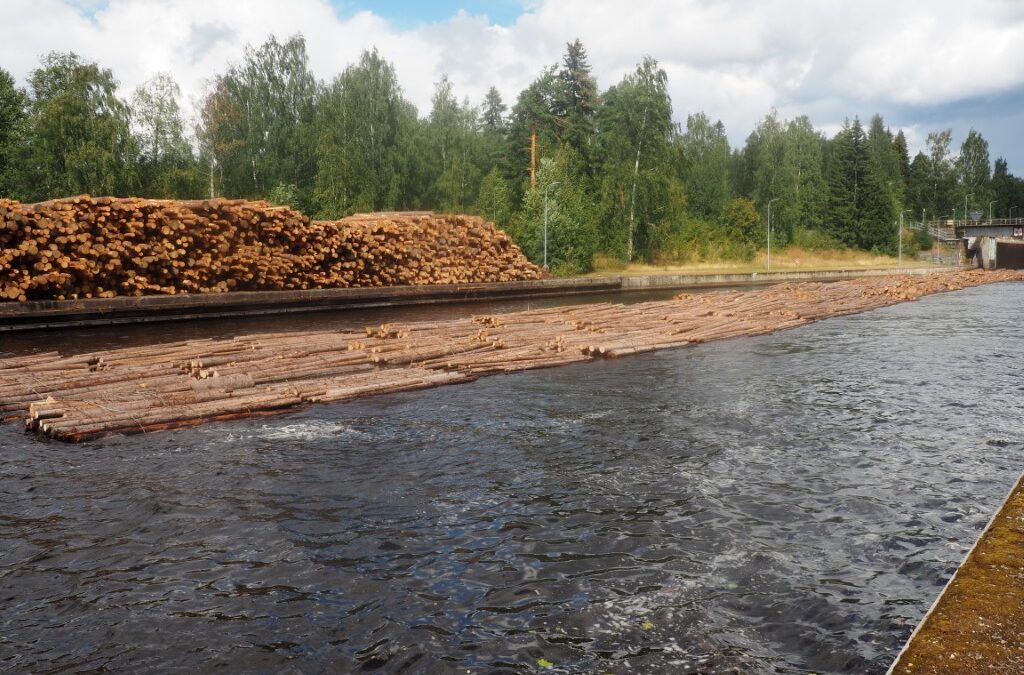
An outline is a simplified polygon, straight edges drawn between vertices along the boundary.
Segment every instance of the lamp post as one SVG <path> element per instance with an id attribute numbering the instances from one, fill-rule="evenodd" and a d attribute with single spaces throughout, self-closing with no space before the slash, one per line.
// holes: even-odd
<path id="1" fill-rule="evenodd" d="M 1012 220 L 1013 214 L 1013 210 L 1020 207 L 1016 206 L 1011 206 L 1009 209 L 1008 218 Z"/>
<path id="2" fill-rule="evenodd" d="M 900 212 L 899 230 L 898 253 L 898 266 L 902 268 L 902 244 L 903 228 L 904 214 L 912 212 L 910 209 L 906 209 Z"/>
<path id="3" fill-rule="evenodd" d="M 990 216 L 989 221 L 990 225 L 993 220 L 993 204 L 998 200 L 993 200 L 989 202 L 989 206 Z"/>
<path id="4" fill-rule="evenodd" d="M 769 201 L 768 207 L 767 230 L 767 272 L 770 272 L 771 256 L 771 206 L 773 202 L 778 200 L 780 198 L 774 198 Z"/>
<path id="5" fill-rule="evenodd" d="M 544 243 L 543 266 L 546 270 L 548 267 L 548 199 L 549 189 L 560 184 L 559 182 L 554 182 L 548 184 L 545 188 L 544 211 Z"/>
<path id="6" fill-rule="evenodd" d="M 966 226 L 969 218 L 968 209 L 968 199 L 973 198 L 975 194 L 971 193 L 969 195 L 965 195 L 965 218 L 964 225 Z"/>

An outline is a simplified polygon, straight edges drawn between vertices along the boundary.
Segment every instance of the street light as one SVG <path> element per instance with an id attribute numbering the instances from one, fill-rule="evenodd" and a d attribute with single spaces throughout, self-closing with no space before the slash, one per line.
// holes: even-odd
<path id="1" fill-rule="evenodd" d="M 548 267 L 548 199 L 549 189 L 560 184 L 559 182 L 554 182 L 548 184 L 545 188 L 544 211 L 544 243 L 543 266 L 546 270 Z"/>
<path id="2" fill-rule="evenodd" d="M 781 198 L 774 198 L 769 201 L 768 208 L 767 231 L 767 272 L 770 272 L 771 254 L 771 206 L 773 202 L 778 200 Z"/>
<path id="3" fill-rule="evenodd" d="M 1016 206 L 1012 206 L 1009 208 L 1009 212 L 1008 216 L 1012 221 L 1012 216 L 1014 208 L 1015 209 L 1020 207 Z"/>
<path id="4" fill-rule="evenodd" d="M 898 266 L 902 268 L 902 246 L 903 226 L 904 214 L 906 213 L 913 212 L 909 209 L 904 209 L 900 214 L 899 229 L 898 256 Z"/>
<path id="5" fill-rule="evenodd" d="M 965 219 L 964 223 L 966 227 L 969 218 L 968 211 L 968 199 L 974 197 L 973 193 L 965 196 Z"/>
<path id="6" fill-rule="evenodd" d="M 989 202 L 989 206 L 990 216 L 989 221 L 990 225 L 993 220 L 993 204 L 998 200 L 993 200 Z"/>

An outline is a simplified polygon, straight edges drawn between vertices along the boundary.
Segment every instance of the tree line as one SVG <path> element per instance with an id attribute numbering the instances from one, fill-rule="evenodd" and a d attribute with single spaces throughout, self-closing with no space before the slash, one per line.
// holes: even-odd
<path id="1" fill-rule="evenodd" d="M 493 86 L 480 103 L 459 99 L 449 78 L 441 76 L 425 116 L 405 98 L 393 65 L 373 48 L 331 80 L 321 82 L 311 73 L 304 39 L 299 35 L 247 48 L 240 61 L 213 78 L 200 103 L 194 130 L 185 120 L 179 87 L 170 75 L 160 73 L 123 99 L 113 72 L 72 53 L 50 53 L 29 76 L 27 89 L 19 89 L 10 74 L 0 68 L 0 195 L 31 202 L 78 193 L 178 198 L 229 197 L 264 198 L 326 219 L 372 210 L 430 209 L 481 214 L 507 230 L 534 261 L 542 260 L 545 201 L 548 213 L 548 258 L 556 272 L 589 271 L 596 257 L 651 262 L 752 257 L 766 242 L 765 222 L 770 204 L 774 244 L 819 247 L 845 246 L 888 253 L 897 249 L 899 214 L 912 221 L 957 217 L 976 209 L 1002 217 L 1024 202 L 1024 180 L 1012 175 L 1002 157 L 991 163 L 988 142 L 973 129 L 954 156 L 951 129 L 928 134 L 926 150 L 910 159 L 904 131 L 893 132 L 876 113 L 865 126 L 856 116 L 830 138 L 816 130 L 807 116 L 784 120 L 773 109 L 757 124 L 742 147 L 731 148 L 723 124 L 702 113 L 689 114 L 684 125 L 675 123 L 666 72 L 649 56 L 619 82 L 601 92 L 581 41 L 570 42 L 561 61 L 546 68 L 508 105 Z M 930 245 L 924 234 L 907 232 L 904 250 Z"/>

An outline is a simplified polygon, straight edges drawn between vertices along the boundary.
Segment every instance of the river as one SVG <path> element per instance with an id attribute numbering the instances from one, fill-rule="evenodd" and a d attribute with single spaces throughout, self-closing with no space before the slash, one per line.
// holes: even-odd
<path id="1" fill-rule="evenodd" d="M 110 438 L 77 446 L 32 439 L 10 424 L 0 429 L 0 667 L 13 672 L 114 671 L 401 672 L 883 672 L 1024 467 L 1024 308 L 1019 284 L 999 284 L 946 294 L 777 333 L 616 360 L 488 378 L 464 385 L 302 409 L 280 417 L 211 424 L 185 431 Z M 147 328 L 0 338 L 8 349 L 95 348 L 98 341 L 134 343 L 144 334 L 180 338 L 185 328 Z M 214 324 L 190 324 L 189 333 L 226 330 Z M 289 320 L 320 326 L 330 319 L 312 315 Z"/>

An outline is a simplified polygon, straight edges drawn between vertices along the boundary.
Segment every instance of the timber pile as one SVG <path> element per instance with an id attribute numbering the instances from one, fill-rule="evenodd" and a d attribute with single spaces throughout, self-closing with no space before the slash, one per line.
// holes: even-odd
<path id="1" fill-rule="evenodd" d="M 478 217 L 419 212 L 363 214 L 336 221 L 314 221 L 297 211 L 250 200 L 180 201 L 82 196 L 31 204 L 0 199 L 0 301 L 53 300 L 158 294 L 227 292 L 237 290 L 302 290 L 320 288 L 514 281 L 539 278 L 540 273 L 502 231 Z"/>
<path id="2" fill-rule="evenodd" d="M 764 334 L 829 317 L 868 310 L 931 294 L 1002 281 L 1024 281 L 1024 272 L 974 270 L 918 276 L 873 277 L 833 283 L 783 284 L 761 290 L 678 296 L 673 300 L 625 305 L 604 303 L 534 310 L 445 321 L 374 326 L 359 332 L 330 331 L 256 334 L 227 339 L 206 339 L 64 356 L 53 352 L 0 359 L 0 418 L 23 419 L 28 430 L 65 441 L 80 441 L 114 433 L 135 433 L 188 426 L 211 420 L 270 413 L 306 403 L 349 400 L 358 397 L 469 381 L 479 376 L 563 365 L 601 358 L 609 358 L 739 336 Z"/>

